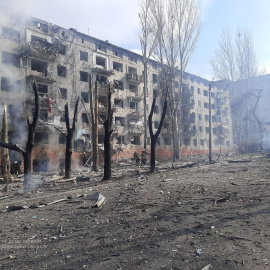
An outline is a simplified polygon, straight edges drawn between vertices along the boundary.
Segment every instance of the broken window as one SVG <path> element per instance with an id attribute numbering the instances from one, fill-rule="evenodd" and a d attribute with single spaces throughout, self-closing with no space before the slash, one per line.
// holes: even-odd
<path id="1" fill-rule="evenodd" d="M 12 54 L 4 51 L 2 51 L 1 58 L 1 62 L 5 64 L 10 64 L 16 67 L 20 67 L 20 59 L 19 55 Z"/>
<path id="2" fill-rule="evenodd" d="M 209 133 L 209 127 L 205 127 L 205 132 L 208 133 Z"/>
<path id="3" fill-rule="evenodd" d="M 107 51 L 106 47 L 98 44 L 96 44 L 96 49 L 106 53 Z"/>
<path id="4" fill-rule="evenodd" d="M 39 29 L 46 33 L 48 33 L 48 25 L 44 24 L 45 23 L 38 22 L 34 20 L 32 21 L 32 25 L 37 27 Z"/>
<path id="5" fill-rule="evenodd" d="M 193 146 L 197 146 L 197 139 L 193 139 Z"/>
<path id="6" fill-rule="evenodd" d="M 198 101 L 198 107 L 201 107 L 201 101 Z"/>
<path id="7" fill-rule="evenodd" d="M 198 115 L 199 120 L 202 120 L 202 116 L 203 115 L 199 114 Z"/>
<path id="8" fill-rule="evenodd" d="M 99 75 L 96 75 L 96 81 L 98 81 L 100 83 L 107 83 L 107 77 Z"/>
<path id="9" fill-rule="evenodd" d="M 184 139 L 184 143 L 186 146 L 190 145 L 190 139 Z"/>
<path id="10" fill-rule="evenodd" d="M 154 128 L 157 129 L 158 129 L 159 125 L 159 121 L 154 121 Z"/>
<path id="11" fill-rule="evenodd" d="M 119 80 L 114 80 L 114 85 L 116 89 L 123 90 L 123 82 Z"/>
<path id="12" fill-rule="evenodd" d="M 157 83 L 158 82 L 158 78 L 157 74 L 153 74 L 152 77 L 153 79 L 153 83 Z"/>
<path id="13" fill-rule="evenodd" d="M 89 123 L 87 116 L 87 114 L 86 113 L 82 113 L 81 115 L 82 123 Z"/>
<path id="14" fill-rule="evenodd" d="M 205 121 L 209 121 L 209 115 L 205 115 Z"/>
<path id="15" fill-rule="evenodd" d="M 154 113 L 159 113 L 159 108 L 156 104 L 154 108 Z"/>
<path id="16" fill-rule="evenodd" d="M 211 97 L 214 98 L 215 98 L 215 93 L 213 92 L 211 92 Z"/>
<path id="17" fill-rule="evenodd" d="M 66 142 L 66 137 L 61 133 L 59 133 L 59 144 L 65 144 Z"/>
<path id="18" fill-rule="evenodd" d="M 118 72 L 123 72 L 123 64 L 118 62 L 113 61 L 113 70 L 120 71 Z"/>
<path id="19" fill-rule="evenodd" d="M 140 145 L 140 136 L 132 136 L 131 139 L 131 144 L 134 145 Z"/>
<path id="20" fill-rule="evenodd" d="M 96 57 L 96 65 L 103 67 L 105 70 L 106 68 L 106 58 L 105 57 L 97 56 Z"/>
<path id="21" fill-rule="evenodd" d="M 20 32 L 12 28 L 8 27 L 3 27 L 2 30 L 2 38 L 11 40 L 12 41 L 16 42 L 20 42 Z"/>
<path id="22" fill-rule="evenodd" d="M 6 91 L 12 91 L 17 92 L 17 93 L 21 91 L 21 81 L 19 80 L 11 80 L 5 77 L 2 77 L 1 80 L 1 90 Z"/>
<path id="23" fill-rule="evenodd" d="M 31 40 L 32 42 L 47 43 L 47 40 L 44 38 L 39 37 L 34 35 L 31 35 Z"/>
<path id="24" fill-rule="evenodd" d="M 89 93 L 85 92 L 81 92 L 81 96 L 83 100 L 85 103 L 89 103 Z"/>
<path id="25" fill-rule="evenodd" d="M 165 136 L 164 141 L 164 145 L 171 145 L 171 138 L 166 138 Z"/>
<path id="26" fill-rule="evenodd" d="M 136 102 L 130 102 L 130 109 L 135 110 L 139 109 L 138 108 L 138 103 Z"/>
<path id="27" fill-rule="evenodd" d="M 125 118 L 121 117 L 115 117 L 115 124 L 119 126 L 125 126 Z"/>
<path id="28" fill-rule="evenodd" d="M 199 126 L 199 131 L 202 132 L 203 132 L 203 130 L 202 126 Z"/>
<path id="29" fill-rule="evenodd" d="M 216 108 L 215 104 L 211 104 L 211 108 L 213 109 L 217 109 Z"/>
<path id="30" fill-rule="evenodd" d="M 209 103 L 205 102 L 204 103 L 204 108 L 209 108 Z"/>
<path id="31" fill-rule="evenodd" d="M 49 143 L 49 139 L 48 134 L 47 134 L 43 132 L 36 132 L 35 135 L 35 144 L 47 144 Z"/>
<path id="32" fill-rule="evenodd" d="M 1 79 L 1 90 L 6 91 L 12 91 L 12 84 L 10 79 L 3 77 Z"/>
<path id="33" fill-rule="evenodd" d="M 120 136 L 118 133 L 118 136 L 116 138 L 116 144 L 122 144 L 126 141 L 124 141 L 124 136 Z"/>
<path id="34" fill-rule="evenodd" d="M 36 71 L 42 73 L 42 75 L 46 77 L 47 75 L 47 70 L 48 64 L 45 62 L 40 61 L 38 60 L 32 59 L 31 62 L 31 70 Z"/>
<path id="35" fill-rule="evenodd" d="M 40 114 L 40 119 L 45 122 L 48 122 L 48 113 L 43 111 L 41 111 Z"/>
<path id="36" fill-rule="evenodd" d="M 48 93 L 48 85 L 40 84 L 38 84 L 38 92 L 43 95 L 47 95 Z"/>
<path id="37" fill-rule="evenodd" d="M 171 128 L 170 127 L 170 123 L 168 122 L 164 122 L 163 127 L 167 129 Z"/>
<path id="38" fill-rule="evenodd" d="M 65 122 L 65 116 L 63 115 L 61 115 L 60 120 L 60 122 Z"/>
<path id="39" fill-rule="evenodd" d="M 116 98 L 115 97 L 114 102 L 115 105 L 123 108 L 123 100 L 120 100 Z"/>
<path id="40" fill-rule="evenodd" d="M 63 77 L 67 77 L 67 68 L 61 65 L 58 65 L 57 68 L 58 76 Z"/>
<path id="41" fill-rule="evenodd" d="M 213 128 L 213 134 L 216 135 L 217 135 L 217 128 Z"/>
<path id="42" fill-rule="evenodd" d="M 63 88 L 59 88 L 60 92 L 60 97 L 63 99 L 67 99 L 67 89 Z"/>
<path id="43" fill-rule="evenodd" d="M 99 103 L 103 105 L 107 106 L 107 97 L 105 96 L 98 96 L 98 103 Z"/>
<path id="44" fill-rule="evenodd" d="M 178 81 L 174 81 L 174 86 L 175 88 L 179 88 L 179 82 Z"/>
<path id="45" fill-rule="evenodd" d="M 113 55 L 119 57 L 119 58 L 123 58 L 123 54 L 117 51 L 113 51 Z"/>
<path id="46" fill-rule="evenodd" d="M 128 59 L 128 60 L 133 62 L 137 63 L 137 58 L 133 56 L 130 56 L 129 54 Z"/>
<path id="47" fill-rule="evenodd" d="M 201 89 L 199 88 L 197 88 L 197 93 L 200 94 L 201 94 Z"/>
<path id="48" fill-rule="evenodd" d="M 204 146 L 204 139 L 200 139 L 200 145 L 203 146 Z"/>
<path id="49" fill-rule="evenodd" d="M 128 67 L 128 73 L 138 74 L 137 73 L 137 69 L 132 67 Z"/>
<path id="50" fill-rule="evenodd" d="M 23 67 L 28 67 L 28 58 L 24 56 L 21 56 L 20 59 L 20 66 Z"/>
<path id="51" fill-rule="evenodd" d="M 82 51 L 80 51 L 80 60 L 83 61 L 88 62 L 88 52 Z"/>
<path id="52" fill-rule="evenodd" d="M 136 92 L 138 88 L 138 86 L 136 85 L 129 84 L 129 90 L 133 92 Z"/>
<path id="53" fill-rule="evenodd" d="M 208 90 L 204 90 L 203 92 L 204 96 L 207 96 L 208 98 Z"/>
<path id="54" fill-rule="evenodd" d="M 80 71 L 80 81 L 87 82 L 88 82 L 88 73 L 83 71 Z"/>
<path id="55" fill-rule="evenodd" d="M 75 146 L 77 152 L 83 152 L 84 150 L 84 141 L 81 139 L 79 139 L 74 142 Z"/>
<path id="56" fill-rule="evenodd" d="M 158 97 L 158 90 L 154 89 L 153 92 L 153 97 L 156 98 Z"/>
<path id="57" fill-rule="evenodd" d="M 66 55 L 67 50 L 67 46 L 63 45 L 64 44 L 59 44 L 59 49 L 58 50 L 59 54 L 64 55 Z"/>
<path id="58" fill-rule="evenodd" d="M 104 144 L 105 135 L 101 134 L 98 134 L 98 144 Z"/>

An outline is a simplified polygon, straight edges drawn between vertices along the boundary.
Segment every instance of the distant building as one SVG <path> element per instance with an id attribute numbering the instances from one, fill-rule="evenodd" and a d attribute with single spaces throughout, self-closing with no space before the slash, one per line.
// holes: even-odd
<path id="1" fill-rule="evenodd" d="M 270 110 L 269 106 L 270 94 L 270 74 L 266 74 L 248 79 L 235 82 L 229 84 L 229 90 L 231 102 L 232 119 L 233 127 L 233 140 L 240 152 L 245 152 L 256 151 L 262 149 L 270 149 Z"/>
<path id="2" fill-rule="evenodd" d="M 11 142 L 24 145 L 26 128 L 25 128 L 23 103 L 31 115 L 34 103 L 31 83 L 34 78 L 37 82 L 41 103 L 41 110 L 35 140 L 35 145 L 33 155 L 33 167 L 35 171 L 59 170 L 60 162 L 63 162 L 65 149 L 65 137 L 54 128 L 55 127 L 65 132 L 64 111 L 64 106 L 68 101 L 71 111 L 78 96 L 82 99 L 89 111 L 89 73 L 94 81 L 98 81 L 98 98 L 100 122 L 98 140 L 102 157 L 104 130 L 102 124 L 106 111 L 107 83 L 109 82 L 115 86 L 112 96 L 112 101 L 114 109 L 113 146 L 114 152 L 113 159 L 123 159 L 132 157 L 134 152 L 142 152 L 144 128 L 143 119 L 143 71 L 142 56 L 133 52 L 79 32 L 74 29 L 68 29 L 34 18 L 27 19 L 6 13 L 2 15 L 0 34 L 1 43 L 0 64 L 0 73 L 1 85 L 0 90 L 1 100 L 0 115 L 4 103 L 8 104 L 9 120 L 9 137 Z M 193 155 L 208 153 L 209 135 L 209 104 L 208 93 L 209 81 L 191 74 L 186 74 L 186 84 L 183 91 L 183 102 L 180 113 L 181 117 L 180 128 L 182 136 L 181 141 L 181 155 L 189 155 L 191 147 Z M 211 98 L 212 114 L 213 152 L 225 152 L 231 150 L 233 145 L 231 127 L 230 106 L 227 89 L 213 83 Z M 84 164 L 91 154 L 91 132 L 85 110 L 81 103 L 79 110 L 78 124 L 74 143 L 73 166 Z M 159 63 L 150 60 L 148 79 L 147 100 L 147 114 L 148 116 L 154 96 L 158 100 L 154 111 L 153 124 L 157 128 L 161 116 L 164 97 L 164 88 L 160 73 Z M 173 152 L 170 120 L 172 116 L 168 112 L 157 146 L 157 158 L 171 158 Z M 19 158 L 14 152 L 11 161 Z M 179 87 L 176 79 L 175 88 Z M 148 137 L 148 146 L 151 139 Z"/>

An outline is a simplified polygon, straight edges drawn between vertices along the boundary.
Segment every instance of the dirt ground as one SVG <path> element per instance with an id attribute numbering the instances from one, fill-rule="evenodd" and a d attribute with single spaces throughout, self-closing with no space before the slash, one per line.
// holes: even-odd
<path id="1" fill-rule="evenodd" d="M 151 174 L 145 173 L 147 167 L 140 168 L 131 163 L 122 163 L 114 168 L 115 179 L 111 181 L 102 181 L 100 175 L 93 175 L 89 182 L 59 182 L 54 175 L 45 175 L 43 185 L 33 192 L 25 194 L 18 193 L 19 183 L 12 184 L 9 192 L 1 192 L 0 203 L 1 234 L 0 251 L 0 269 L 71 269 L 94 269 L 98 270 L 135 269 L 200 270 L 215 269 L 250 269 L 257 270 L 270 269 L 270 198 L 269 194 L 270 180 L 270 159 L 266 152 L 257 154 L 221 157 L 217 163 L 209 165 L 195 158 L 175 164 L 159 164 L 157 173 Z M 94 207 L 93 195 L 98 192 L 105 196 L 106 200 L 100 207 Z M 12 206 L 26 206 L 30 208 L 13 211 Z M 179 165 L 192 164 L 188 166 Z"/>

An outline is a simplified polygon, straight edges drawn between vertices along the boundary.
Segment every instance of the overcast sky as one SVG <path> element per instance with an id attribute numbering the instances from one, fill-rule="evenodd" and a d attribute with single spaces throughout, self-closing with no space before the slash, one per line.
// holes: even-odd
<path id="1" fill-rule="evenodd" d="M 109 42 L 130 50 L 136 50 L 140 49 L 139 36 L 140 30 L 138 17 L 139 7 L 137 0 L 34 0 L 0 0 L 0 4 L 11 6 L 21 13 L 22 12 L 66 28 L 74 28 L 82 32 L 103 40 L 109 40 Z M 223 29 L 229 29 L 234 35 L 238 27 L 243 28 L 247 28 L 252 31 L 258 61 L 261 67 L 265 67 L 268 73 L 270 73 L 270 36 L 269 32 L 270 24 L 270 0 L 201 0 L 202 22 L 202 30 L 197 49 L 187 70 L 189 72 L 209 79 L 213 77 L 209 65 L 209 61 L 217 48 L 218 40 Z"/>

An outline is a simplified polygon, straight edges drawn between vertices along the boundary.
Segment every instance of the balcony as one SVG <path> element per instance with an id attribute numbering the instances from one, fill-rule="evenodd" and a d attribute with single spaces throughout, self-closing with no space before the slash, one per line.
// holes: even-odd
<path id="1" fill-rule="evenodd" d="M 112 70 L 108 70 L 101 65 L 95 65 L 93 70 L 96 71 L 94 72 L 108 77 L 114 74 L 114 71 Z"/>
<path id="2" fill-rule="evenodd" d="M 41 82 L 47 83 L 51 83 L 55 82 L 55 80 L 50 73 L 39 72 L 35 70 L 27 69 L 27 72 L 26 77 L 29 78 L 35 78 L 38 83 Z"/>
<path id="3" fill-rule="evenodd" d="M 31 41 L 26 44 L 22 45 L 21 49 L 21 53 L 22 55 L 31 56 L 36 56 L 40 58 L 49 59 L 47 60 L 52 60 L 56 58 L 58 54 L 58 50 L 56 46 L 43 39 L 38 39 L 40 40 Z"/>
<path id="4" fill-rule="evenodd" d="M 143 99 L 143 94 L 142 92 L 139 96 L 138 91 L 135 92 L 131 91 L 129 93 L 128 99 L 130 99 L 130 101 L 139 101 Z"/>
<path id="5" fill-rule="evenodd" d="M 127 114 L 131 117 L 140 118 L 143 116 L 143 112 L 141 111 L 131 109 L 129 113 Z"/>
<path id="6" fill-rule="evenodd" d="M 136 122 L 131 120 L 129 123 L 129 127 L 128 131 L 131 133 L 136 134 L 143 134 L 144 130 L 143 123 L 140 121 L 136 121 Z"/>
<path id="7" fill-rule="evenodd" d="M 143 82 L 143 76 L 141 75 L 139 75 L 135 73 L 131 72 L 132 73 L 128 73 L 127 76 L 127 80 L 132 83 L 139 84 Z"/>

